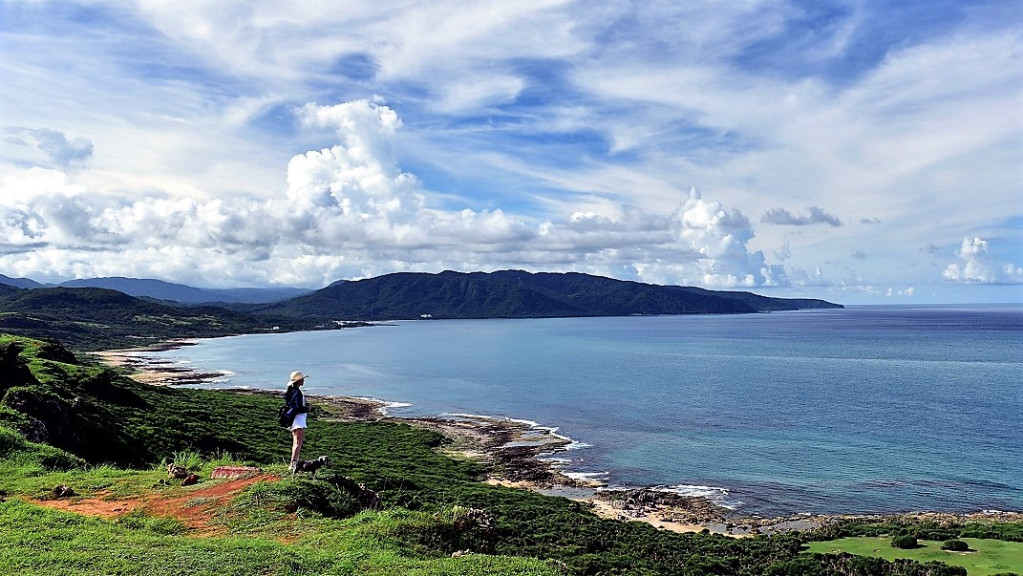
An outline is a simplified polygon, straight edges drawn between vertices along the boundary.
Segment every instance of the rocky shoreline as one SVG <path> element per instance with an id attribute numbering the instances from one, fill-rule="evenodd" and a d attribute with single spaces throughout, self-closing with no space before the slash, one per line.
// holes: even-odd
<path id="1" fill-rule="evenodd" d="M 92 353 L 106 365 L 127 371 L 132 378 L 142 383 L 157 385 L 192 385 L 205 384 L 224 377 L 225 373 L 215 372 L 199 372 L 187 366 L 179 365 L 167 360 L 147 357 L 139 355 L 148 352 L 157 352 L 173 350 L 197 344 L 195 340 L 187 339 L 177 339 L 138 348 L 108 350 Z"/>
<path id="2" fill-rule="evenodd" d="M 587 503 L 598 516 L 615 520 L 646 522 L 659 528 L 680 532 L 706 531 L 737 537 L 816 529 L 845 520 L 885 521 L 913 519 L 948 524 L 972 521 L 1023 521 L 1023 512 L 980 511 L 971 513 L 919 512 L 900 514 L 856 515 L 813 515 L 805 514 L 768 518 L 744 515 L 699 496 L 688 496 L 655 487 L 618 488 L 593 480 L 582 480 L 566 475 L 553 456 L 568 450 L 572 440 L 519 420 L 463 415 L 449 417 L 398 418 L 387 415 L 388 404 L 374 399 L 310 395 L 309 399 L 325 411 L 316 418 L 346 421 L 371 421 L 389 419 L 436 431 L 452 441 L 444 450 L 455 456 L 478 459 L 489 465 L 492 471 L 485 481 L 491 484 L 530 490 Z M 139 349 L 113 350 L 96 353 L 105 364 L 128 371 L 130 377 L 140 382 L 155 385 L 207 384 L 224 377 L 224 373 L 203 373 L 168 361 L 140 356 L 140 352 L 169 350 L 195 344 L 190 340 L 177 340 Z M 235 393 L 280 395 L 274 391 L 228 388 Z"/>

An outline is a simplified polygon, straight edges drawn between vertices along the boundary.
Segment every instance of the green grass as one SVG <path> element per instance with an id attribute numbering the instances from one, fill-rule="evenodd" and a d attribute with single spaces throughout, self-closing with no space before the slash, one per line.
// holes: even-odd
<path id="1" fill-rule="evenodd" d="M 460 574 L 473 575 L 498 574 L 543 576 L 560 574 L 554 563 L 524 558 L 471 555 L 455 558 L 411 554 L 388 535 L 400 529 L 405 520 L 381 513 L 368 513 L 344 523 L 316 526 L 312 521 L 304 529 L 317 535 L 291 543 L 280 542 L 270 534 L 236 537 L 198 538 L 170 533 L 164 522 L 139 517 L 131 521 L 114 522 L 44 509 L 21 501 L 9 500 L 0 504 L 0 530 L 4 544 L 0 549 L 0 573 L 45 576 L 68 574 L 145 575 L 161 576 L 192 575 L 222 576 L 339 574 L 350 575 L 441 575 Z"/>
<path id="2" fill-rule="evenodd" d="M 942 541 L 920 541 L 920 548 L 908 550 L 897 549 L 891 546 L 891 537 L 854 537 L 830 541 L 812 542 L 808 544 L 810 553 L 830 553 L 845 552 L 858 555 L 883 558 L 887 560 L 908 559 L 924 562 L 936 561 L 955 566 L 966 568 L 970 576 L 988 576 L 1000 573 L 1010 573 L 1023 574 L 1023 543 L 981 539 L 963 538 L 974 552 L 958 553 L 941 550 Z"/>

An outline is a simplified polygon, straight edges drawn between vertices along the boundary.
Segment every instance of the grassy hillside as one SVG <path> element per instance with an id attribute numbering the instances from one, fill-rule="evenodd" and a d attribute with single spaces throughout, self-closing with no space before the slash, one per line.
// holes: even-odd
<path id="1" fill-rule="evenodd" d="M 191 337 L 212 337 L 265 330 L 272 324 L 281 324 L 281 319 L 255 318 L 250 315 L 209 306 L 191 307 L 179 306 L 137 298 L 112 290 L 96 288 L 55 288 L 21 289 L 7 287 L 0 290 L 0 330 L 32 336 L 56 339 L 76 349 L 89 350 L 127 346 L 137 346 L 170 338 Z M 285 322 L 284 327 L 305 328 L 310 326 Z"/>
<path id="2" fill-rule="evenodd" d="M 102 367 L 82 365 L 60 345 L 4 335 L 0 340 L 0 545 L 0 573 L 51 575 L 77 572 L 115 574 L 647 574 L 723 575 L 838 574 L 960 575 L 964 572 L 938 564 L 894 563 L 850 556 L 803 555 L 800 534 L 736 539 L 710 534 L 674 534 L 642 524 L 599 519 L 583 503 L 479 483 L 488 469 L 478 462 L 448 457 L 438 450 L 447 440 L 436 433 L 392 421 L 356 422 L 341 420 L 329 404 L 315 407 L 304 455 L 329 455 L 333 464 L 315 479 L 289 477 L 284 470 L 290 436 L 273 422 L 280 399 L 274 396 L 144 386 Z M 69 485 L 78 493 L 67 504 L 115 501 L 118 505 L 179 499 L 178 511 L 198 508 L 206 532 L 152 506 L 104 519 L 40 507 L 52 503 L 54 486 Z M 223 481 L 208 478 L 213 465 L 226 462 L 256 465 L 285 477 L 257 482 L 225 500 L 209 493 Z M 161 464 L 171 460 L 186 462 L 203 477 L 195 488 L 167 484 Z"/>

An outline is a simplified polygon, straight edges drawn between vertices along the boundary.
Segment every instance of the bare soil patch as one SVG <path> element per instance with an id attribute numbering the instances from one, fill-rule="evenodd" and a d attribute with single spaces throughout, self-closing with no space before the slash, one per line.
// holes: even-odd
<path id="1" fill-rule="evenodd" d="M 223 529 L 212 522 L 218 510 L 223 509 L 229 501 L 253 484 L 265 481 L 270 483 L 280 478 L 271 474 L 259 474 L 224 481 L 208 480 L 193 489 L 182 492 L 176 491 L 172 494 L 154 493 L 123 499 L 112 498 L 106 490 L 86 498 L 52 499 L 31 500 L 35 504 L 48 508 L 89 516 L 116 519 L 136 510 L 142 510 L 152 515 L 175 518 L 194 532 L 194 536 L 207 537 L 219 534 Z"/>

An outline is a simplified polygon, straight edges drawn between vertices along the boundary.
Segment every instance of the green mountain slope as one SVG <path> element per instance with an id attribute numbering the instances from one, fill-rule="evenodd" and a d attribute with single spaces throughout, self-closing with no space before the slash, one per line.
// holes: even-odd
<path id="1" fill-rule="evenodd" d="M 339 283 L 301 297 L 252 309 L 257 313 L 320 320 L 363 320 L 412 319 L 427 315 L 436 318 L 516 318 L 677 314 L 744 313 L 811 308 L 832 308 L 841 306 L 820 300 L 771 298 L 746 292 L 727 292 L 675 286 L 663 286 L 624 281 L 578 273 L 536 273 L 508 270 L 491 273 L 463 273 L 448 271 L 437 274 L 411 273 L 396 273 L 359 281 Z"/>
<path id="2" fill-rule="evenodd" d="M 0 292 L 0 330 L 15 333 L 58 339 L 77 349 L 96 349 L 134 344 L 141 345 L 170 338 L 220 336 L 260 330 L 266 326 L 268 319 L 256 319 L 247 314 L 229 311 L 215 307 L 187 307 L 165 304 L 137 298 L 113 290 L 93 288 L 40 288 L 28 290 L 14 289 Z"/>
<path id="3" fill-rule="evenodd" d="M 279 301 L 310 292 L 310 290 L 293 288 L 255 288 L 213 289 L 199 288 L 157 280 L 119 277 L 106 277 L 73 280 L 61 283 L 60 287 L 77 288 L 87 287 L 112 289 L 137 297 L 171 301 L 187 304 L 217 304 L 226 302 L 247 303 L 255 304 Z"/>
<path id="4" fill-rule="evenodd" d="M 715 291 L 689 287 L 651 285 L 577 273 L 533 273 L 510 270 L 491 273 L 396 273 L 360 281 L 340 281 L 316 292 L 272 304 L 226 304 L 194 306 L 134 297 L 111 289 L 58 287 L 23 289 L 0 284 L 0 330 L 31 336 L 57 339 L 79 351 L 142 345 L 172 338 L 221 336 L 277 329 L 286 330 L 312 329 L 335 320 L 378 320 L 431 318 L 526 318 L 684 314 L 724 314 L 841 307 L 821 300 L 771 298 L 747 292 Z"/>

